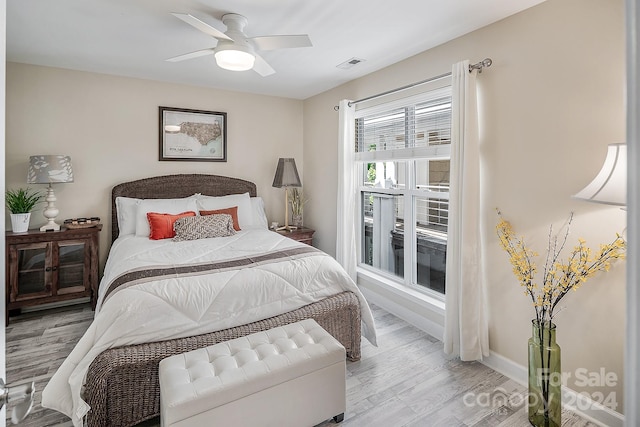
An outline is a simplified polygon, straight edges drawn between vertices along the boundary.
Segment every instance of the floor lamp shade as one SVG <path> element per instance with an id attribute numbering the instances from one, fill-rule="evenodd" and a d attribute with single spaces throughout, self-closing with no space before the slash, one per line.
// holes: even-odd
<path id="1" fill-rule="evenodd" d="M 627 148 L 626 144 L 608 144 L 608 151 L 603 165 L 600 171 L 592 181 L 583 189 L 573 196 L 575 198 L 600 203 L 621 206 L 626 206 L 627 159 Z"/>
<path id="2" fill-rule="evenodd" d="M 45 198 L 47 205 L 44 210 L 43 214 L 47 220 L 47 223 L 39 229 L 42 231 L 47 231 L 51 230 L 55 231 L 60 230 L 60 225 L 54 221 L 57 216 L 59 211 L 55 205 L 57 199 L 52 188 L 51 184 L 56 183 L 67 183 L 75 181 L 74 180 L 70 156 L 58 155 L 37 155 L 30 158 L 27 180 L 28 184 L 48 184 L 47 194 Z"/>
<path id="3" fill-rule="evenodd" d="M 296 227 L 289 227 L 288 222 L 288 212 L 289 208 L 288 199 L 288 187 L 300 187 L 302 186 L 296 166 L 294 158 L 280 158 L 277 167 L 273 183 L 273 187 L 280 188 L 285 187 L 285 226 L 277 229 L 278 230 L 285 229 L 290 230 Z"/>

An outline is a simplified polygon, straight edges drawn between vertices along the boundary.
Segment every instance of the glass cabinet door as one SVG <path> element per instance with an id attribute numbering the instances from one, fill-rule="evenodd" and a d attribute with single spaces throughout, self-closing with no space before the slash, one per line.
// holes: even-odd
<path id="1" fill-rule="evenodd" d="M 48 257 L 47 255 L 50 248 L 48 243 L 26 245 L 16 248 L 17 254 L 17 272 L 16 283 L 12 283 L 12 299 L 18 300 L 22 298 L 46 295 L 51 294 L 51 268 L 47 265 Z"/>
<path id="2" fill-rule="evenodd" d="M 87 268 L 87 264 L 85 259 L 88 253 L 85 242 L 79 241 L 73 242 L 63 242 L 59 243 L 57 248 L 58 252 L 58 266 L 57 270 L 58 274 L 58 294 L 82 291 L 84 289 L 87 278 L 85 277 L 88 273 Z"/>

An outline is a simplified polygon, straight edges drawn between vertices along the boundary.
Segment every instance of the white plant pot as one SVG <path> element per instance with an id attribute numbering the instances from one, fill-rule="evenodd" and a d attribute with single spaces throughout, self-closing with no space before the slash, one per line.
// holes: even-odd
<path id="1" fill-rule="evenodd" d="M 11 214 L 12 231 L 15 233 L 27 232 L 29 227 L 31 213 L 21 213 L 19 214 Z"/>

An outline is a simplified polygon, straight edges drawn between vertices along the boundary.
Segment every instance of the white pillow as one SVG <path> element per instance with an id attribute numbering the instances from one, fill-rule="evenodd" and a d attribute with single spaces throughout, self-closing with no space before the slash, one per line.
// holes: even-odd
<path id="1" fill-rule="evenodd" d="M 199 210 L 217 210 L 237 206 L 238 218 L 239 225 L 242 230 L 251 228 L 254 224 L 253 217 L 254 215 L 249 193 L 248 193 L 216 197 L 210 196 L 200 195 L 197 200 Z"/>
<path id="2" fill-rule="evenodd" d="M 142 199 L 123 197 L 116 197 L 116 212 L 119 231 L 119 236 L 130 235 L 134 235 L 136 232 L 136 218 L 138 205 Z"/>
<path id="3" fill-rule="evenodd" d="M 141 200 L 137 207 L 136 220 L 136 236 L 147 237 L 150 235 L 150 229 L 147 217 L 147 213 L 152 212 L 159 213 L 178 214 L 183 212 L 192 211 L 198 215 L 198 208 L 195 198 L 183 198 L 181 199 L 145 199 Z"/>
<path id="4" fill-rule="evenodd" d="M 253 220 L 254 228 L 259 228 L 268 229 L 268 220 L 264 208 L 264 203 L 262 197 L 251 197 L 251 202 L 253 209 Z"/>

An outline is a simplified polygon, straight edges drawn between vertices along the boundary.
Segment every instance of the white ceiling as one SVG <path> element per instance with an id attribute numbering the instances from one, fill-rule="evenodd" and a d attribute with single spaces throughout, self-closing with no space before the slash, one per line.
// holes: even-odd
<path id="1" fill-rule="evenodd" d="M 409 57 L 544 1 L 539 0 L 234 0 L 12 0 L 7 2 L 7 60 L 17 62 L 226 89 L 230 90 L 304 99 Z M 261 52 L 263 57 L 277 72 L 264 78 L 252 71 L 234 72 L 218 68 L 212 55 L 175 63 L 165 62 L 167 58 L 215 46 L 216 40 L 172 16 L 170 12 L 189 13 L 224 32 L 225 28 L 220 19 L 224 13 L 236 13 L 246 16 L 249 22 L 244 32 L 249 36 L 284 34 L 309 34 L 314 47 Z M 363 58 L 367 61 L 347 70 L 337 69 L 337 65 L 353 57 Z"/>

